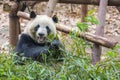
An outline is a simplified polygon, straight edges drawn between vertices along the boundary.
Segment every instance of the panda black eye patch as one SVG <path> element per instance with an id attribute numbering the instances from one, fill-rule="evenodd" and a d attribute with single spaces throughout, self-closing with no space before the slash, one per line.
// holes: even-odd
<path id="1" fill-rule="evenodd" d="M 51 31 L 49 27 L 47 25 L 46 27 L 48 35 Z"/>
<path id="2" fill-rule="evenodd" d="M 38 26 L 35 26 L 34 30 L 37 31 L 40 26 L 41 25 L 36 25 Z"/>

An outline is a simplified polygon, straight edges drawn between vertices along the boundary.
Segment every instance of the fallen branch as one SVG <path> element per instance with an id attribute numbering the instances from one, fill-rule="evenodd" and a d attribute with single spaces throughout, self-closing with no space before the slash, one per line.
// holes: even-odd
<path id="1" fill-rule="evenodd" d="M 89 41 L 100 45 L 108 48 L 114 48 L 114 47 L 117 43 L 117 42 L 109 40 L 106 38 L 92 34 L 88 33 L 79 32 L 78 37 L 83 38 Z M 67 33 L 67 34 L 73 31 L 73 28 L 70 28 L 64 25 L 57 24 L 59 25 L 56 26 L 57 30 L 58 30 L 62 32 Z"/>
<path id="2" fill-rule="evenodd" d="M 30 16 L 29 18 L 30 15 L 27 13 L 20 11 L 18 11 L 17 16 L 18 16 L 24 19 L 30 20 Z"/>
<path id="3" fill-rule="evenodd" d="M 117 43 L 117 42 L 109 40 L 106 38 L 92 34 L 88 33 L 84 33 L 80 32 L 78 36 L 78 37 L 83 38 L 89 41 L 100 45 L 108 48 L 114 48 L 114 47 Z M 67 33 L 67 34 L 73 31 L 73 28 L 68 27 L 64 25 L 57 24 L 56 26 L 57 30 L 61 31 L 62 32 Z M 24 12 L 18 11 L 17 15 L 22 18 L 29 20 L 30 20 L 29 16 L 30 15 Z"/>

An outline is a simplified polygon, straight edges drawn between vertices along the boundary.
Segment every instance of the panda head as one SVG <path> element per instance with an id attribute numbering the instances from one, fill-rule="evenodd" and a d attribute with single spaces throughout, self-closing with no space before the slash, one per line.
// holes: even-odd
<path id="1" fill-rule="evenodd" d="M 55 19 L 55 16 L 53 17 L 52 18 L 45 15 L 37 15 L 33 12 L 31 12 L 30 16 L 31 20 L 26 27 L 24 31 L 24 33 L 28 33 L 26 34 L 30 35 L 30 37 L 38 43 L 40 43 L 38 44 L 44 43 L 49 39 L 50 41 L 50 37 L 52 39 L 56 37 L 56 30 L 55 23 L 57 23 L 57 16 Z"/>

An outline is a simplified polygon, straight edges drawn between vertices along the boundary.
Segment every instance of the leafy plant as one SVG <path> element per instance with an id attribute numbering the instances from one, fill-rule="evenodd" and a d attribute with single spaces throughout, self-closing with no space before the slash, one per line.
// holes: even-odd
<path id="1" fill-rule="evenodd" d="M 119 80 L 120 78 L 120 62 L 118 58 L 117 60 L 117 56 L 120 55 L 118 51 L 117 53 L 117 49 L 120 49 L 120 46 L 116 46 L 113 50 L 107 50 L 109 51 L 105 54 L 104 55 L 106 58 L 100 62 L 93 66 L 91 63 L 91 56 L 85 52 L 86 47 L 91 47 L 90 43 L 83 39 L 77 37 L 78 34 L 75 32 L 71 32 L 68 38 L 65 35 L 65 38 L 62 36 L 64 39 L 65 40 L 66 37 L 68 39 L 65 41 L 63 41 L 63 42 L 68 49 L 65 51 L 63 52 L 67 52 L 64 57 L 63 61 L 59 62 L 58 62 L 51 58 L 47 61 L 40 62 L 31 60 L 32 59 L 27 59 L 24 57 L 21 59 L 24 61 L 24 65 L 14 64 L 19 61 L 18 57 L 17 60 L 13 57 L 17 56 L 12 52 L 8 55 L 7 56 L 5 52 L 1 52 L 0 55 L 0 80 Z M 86 18 L 87 23 L 79 23 L 78 21 L 77 25 L 80 30 L 84 32 L 89 25 L 88 22 L 96 24 L 97 22 L 94 17 L 90 17 L 93 13 L 93 11 L 91 11 L 87 13 L 91 15 Z"/>
<path id="2" fill-rule="evenodd" d="M 89 10 L 87 16 L 85 18 L 85 22 L 77 22 L 77 27 L 81 30 L 79 31 L 85 32 L 88 28 L 90 24 L 98 24 L 98 20 L 94 17 L 94 14 L 95 10 Z"/>
<path id="3" fill-rule="evenodd" d="M 0 56 L 0 79 L 3 80 L 119 80 L 120 78 L 120 62 L 115 60 L 116 59 L 106 59 L 103 61 L 102 61 L 94 66 L 91 64 L 91 60 L 87 57 L 85 57 L 85 55 L 82 57 L 76 56 L 73 54 L 66 54 L 66 55 L 63 62 L 58 62 L 50 61 L 46 63 L 42 63 L 35 61 L 31 60 L 27 60 L 25 63 L 25 65 L 15 65 L 13 61 L 13 56 L 15 55 L 5 55 L 5 53 L 1 53 Z"/>
<path id="4" fill-rule="evenodd" d="M 87 16 L 85 17 L 85 21 L 90 23 L 93 24 L 98 24 L 98 20 L 94 17 L 94 14 L 95 10 L 89 10 Z"/>

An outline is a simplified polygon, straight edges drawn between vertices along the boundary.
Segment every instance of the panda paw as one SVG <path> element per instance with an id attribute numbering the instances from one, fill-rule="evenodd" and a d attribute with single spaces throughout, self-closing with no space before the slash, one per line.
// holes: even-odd
<path id="1" fill-rule="evenodd" d="M 56 47 L 60 46 L 61 45 L 60 41 L 56 40 L 55 40 L 51 42 L 51 46 Z"/>

